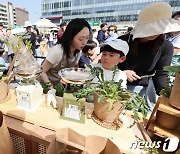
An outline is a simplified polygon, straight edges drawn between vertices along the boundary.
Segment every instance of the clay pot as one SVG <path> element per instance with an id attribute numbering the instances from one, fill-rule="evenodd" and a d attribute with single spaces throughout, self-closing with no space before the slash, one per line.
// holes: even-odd
<path id="1" fill-rule="evenodd" d="M 171 93 L 169 100 L 169 103 L 173 106 L 179 109 L 180 109 L 180 87 L 179 89 L 180 85 L 180 72 L 177 72 L 176 75 L 173 87 Z"/>
<path id="2" fill-rule="evenodd" d="M 179 117 L 177 117 L 173 115 L 163 112 L 158 110 L 156 114 L 156 120 L 157 124 L 167 129 L 169 129 L 173 130 L 177 128 L 178 128 L 178 127 L 180 124 Z"/>
<path id="3" fill-rule="evenodd" d="M 102 101 L 104 102 L 98 103 L 98 95 L 96 94 L 94 94 L 94 112 L 97 118 L 106 122 L 113 123 L 116 119 L 116 117 L 117 119 L 124 108 L 124 104 L 123 106 L 120 102 L 115 102 L 114 104 L 114 108 L 110 111 L 108 111 L 108 108 L 109 104 L 106 100 Z"/>
<path id="4" fill-rule="evenodd" d="M 0 101 L 2 101 L 8 96 L 9 88 L 7 83 L 0 81 L 0 90 L 1 88 L 0 97 Z"/>

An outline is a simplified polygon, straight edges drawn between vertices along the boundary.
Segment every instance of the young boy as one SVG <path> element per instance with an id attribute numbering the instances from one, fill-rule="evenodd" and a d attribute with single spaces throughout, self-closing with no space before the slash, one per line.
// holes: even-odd
<path id="1" fill-rule="evenodd" d="M 91 64 L 93 61 L 92 56 L 95 57 L 93 56 L 95 53 L 95 49 L 97 46 L 96 42 L 92 41 L 93 40 L 88 40 L 87 44 L 85 46 L 82 50 L 83 55 L 80 57 L 79 63 L 79 67 L 81 68 L 85 68 L 85 64 Z"/>
<path id="2" fill-rule="evenodd" d="M 99 67 L 103 69 L 104 75 L 105 80 L 112 80 L 113 73 L 112 68 L 120 63 L 121 63 L 126 60 L 126 56 L 129 50 L 129 46 L 128 46 L 127 42 L 124 41 L 119 39 L 115 39 L 115 40 L 110 41 L 106 43 L 101 44 L 100 47 L 101 47 L 100 50 L 102 52 L 101 63 L 99 63 L 92 66 L 94 66 Z M 115 76 L 114 80 L 117 82 L 121 79 L 123 80 L 122 85 L 123 88 L 127 88 L 127 77 L 124 71 L 118 70 L 118 71 Z M 96 83 L 99 80 L 96 78 L 94 78 L 92 82 Z"/>

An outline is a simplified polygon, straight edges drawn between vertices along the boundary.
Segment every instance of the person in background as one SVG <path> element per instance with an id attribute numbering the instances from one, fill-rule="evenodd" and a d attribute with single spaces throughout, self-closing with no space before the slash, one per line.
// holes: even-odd
<path id="1" fill-rule="evenodd" d="M 98 31 L 97 39 L 99 43 L 99 44 L 104 43 L 105 39 L 106 41 L 106 37 L 105 33 L 107 28 L 107 24 L 106 23 L 102 23 L 100 26 L 101 29 Z"/>
<path id="2" fill-rule="evenodd" d="M 67 25 L 66 22 L 62 22 L 60 25 L 60 28 L 57 34 L 57 39 L 59 39 L 63 34 L 65 30 Z"/>
<path id="3" fill-rule="evenodd" d="M 49 49 L 48 53 L 45 60 L 42 65 L 43 70 L 41 76 L 42 80 L 46 83 L 50 82 L 55 85 L 59 83 L 60 83 L 60 77 L 58 74 L 59 71 L 64 68 L 74 67 L 78 67 L 78 63 L 81 55 L 82 50 L 86 44 L 89 39 L 91 40 L 92 39 L 91 28 L 88 22 L 84 19 L 77 18 L 70 21 L 64 33 L 61 38 L 59 38 L 56 45 Z"/>
<path id="4" fill-rule="evenodd" d="M 116 40 L 112 40 L 106 43 L 101 44 L 100 47 L 101 47 L 100 50 L 102 52 L 101 63 L 96 64 L 92 64 L 93 67 L 99 67 L 103 69 L 104 75 L 104 79 L 108 81 L 108 80 L 112 80 L 113 72 L 113 67 L 118 66 L 116 65 L 121 64 L 126 60 L 126 56 L 129 50 L 129 46 L 128 46 L 127 42 L 119 39 L 114 39 Z M 123 79 L 122 86 L 123 88 L 127 88 L 127 76 L 124 71 L 118 70 L 114 78 L 115 82 L 119 82 L 119 80 Z M 95 77 L 92 82 L 95 83 L 99 82 L 98 81 L 97 77 L 96 79 Z"/>
<path id="5" fill-rule="evenodd" d="M 49 47 L 55 46 L 54 45 L 54 35 L 53 31 L 50 31 L 49 38 Z"/>
<path id="6" fill-rule="evenodd" d="M 131 27 L 128 27 L 126 33 L 124 34 L 128 35 L 132 32 L 133 28 L 134 27 L 129 26 Z"/>
<path id="7" fill-rule="evenodd" d="M 180 62 L 179 64 L 178 60 L 180 57 L 180 28 L 179 31 L 175 32 L 171 32 L 170 35 L 171 36 L 167 39 L 173 44 L 174 47 L 173 56 L 171 65 L 180 65 Z M 179 21 L 180 23 L 180 11 L 179 11 L 175 13 L 174 13 L 172 17 L 174 19 Z"/>
<path id="8" fill-rule="evenodd" d="M 36 36 L 36 50 L 40 45 L 41 40 L 42 42 L 42 36 L 41 36 L 37 27 L 35 27 L 34 30 L 34 32 Z"/>
<path id="9" fill-rule="evenodd" d="M 107 42 L 118 38 L 118 33 L 117 26 L 115 25 L 110 25 L 108 28 L 108 35 L 106 41 L 105 39 L 105 44 Z"/>
<path id="10" fill-rule="evenodd" d="M 11 62 L 14 56 L 14 51 L 9 47 L 7 46 L 5 47 L 7 51 L 7 57 L 6 62 L 9 63 Z M 13 35 L 11 34 L 11 30 L 10 29 L 6 29 L 6 34 L 5 39 L 7 39 L 10 43 L 11 41 L 12 40 L 16 40 L 17 38 Z"/>
<path id="11" fill-rule="evenodd" d="M 0 71 L 0 76 L 1 75 L 8 70 L 9 64 L 8 66 L 8 62 L 7 64 L 2 57 L 5 52 L 4 47 L 5 49 L 5 44 L 1 39 L 0 42 L 0 65 L 4 65 L 0 67 L 0 70 L 2 70 L 3 72 Z"/>
<path id="12" fill-rule="evenodd" d="M 83 55 L 80 57 L 79 63 L 79 67 L 81 68 L 85 68 L 86 63 L 87 64 L 91 64 L 93 61 L 93 59 L 91 58 L 95 53 L 95 49 L 97 46 L 96 42 L 92 41 L 93 40 L 88 40 L 87 44 L 85 46 L 82 50 Z"/>
<path id="13" fill-rule="evenodd" d="M 35 33 L 31 31 L 32 29 L 31 30 L 32 26 L 32 25 L 29 21 L 25 21 L 24 29 L 25 27 L 26 29 L 26 34 L 25 32 L 23 41 L 26 46 L 26 41 L 30 41 L 31 45 L 32 43 L 31 49 L 34 56 L 35 56 L 36 41 L 36 37 Z"/>
<path id="14" fill-rule="evenodd" d="M 1 36 L 5 36 L 5 31 L 4 30 L 3 23 L 0 23 L 0 38 L 1 40 Z"/>
<path id="15" fill-rule="evenodd" d="M 125 62 L 119 65 L 119 69 L 124 70 L 127 75 L 128 81 L 127 88 L 141 95 L 142 97 L 147 98 L 147 89 L 149 82 L 150 76 L 154 76 L 152 78 L 156 91 L 156 94 L 159 95 L 162 88 L 166 87 L 167 85 L 164 79 L 168 76 L 168 72 L 163 70 L 164 67 L 170 65 L 171 63 L 173 52 L 173 46 L 169 41 L 165 39 L 165 33 L 176 31 L 180 28 L 180 23 L 176 22 L 171 18 L 172 14 L 172 8 L 168 3 L 164 2 L 156 2 L 150 4 L 143 9 L 139 14 L 137 23 L 133 29 L 132 34 L 120 36 L 119 38 L 124 40 L 128 42 L 130 48 Z M 151 104 L 147 99 L 147 103 L 150 109 L 153 109 L 154 104 Z"/>
<path id="16" fill-rule="evenodd" d="M 4 42 L 6 35 L 5 29 L 4 28 L 3 23 L 0 23 L 0 39 L 3 43 Z M 1 57 L 6 61 L 7 61 L 8 53 L 8 49 L 6 45 L 4 47 L 5 52 Z"/>
<path id="17" fill-rule="evenodd" d="M 98 63 L 101 58 L 102 53 L 101 55 L 100 51 L 99 42 L 98 43 L 97 37 L 97 33 L 98 33 L 96 29 L 92 29 L 93 39 L 92 39 L 97 45 L 94 50 L 96 51 L 94 53 L 91 57 L 93 60 L 94 65 L 96 63 Z"/>

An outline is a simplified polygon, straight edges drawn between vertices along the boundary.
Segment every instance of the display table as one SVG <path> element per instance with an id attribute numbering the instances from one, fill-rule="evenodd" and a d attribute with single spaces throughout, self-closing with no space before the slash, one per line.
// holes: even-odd
<path id="1" fill-rule="evenodd" d="M 26 112 L 22 110 L 16 108 L 17 104 L 15 92 L 15 90 L 11 89 L 10 88 L 10 93 L 11 97 L 7 102 L 3 103 L 0 104 L 0 110 L 5 116 L 6 117 L 11 117 L 11 121 L 12 119 L 28 123 L 33 124 L 33 126 L 39 126 L 45 128 L 47 128 L 55 132 L 60 129 L 65 128 L 70 128 L 83 136 L 96 135 L 108 138 L 114 143 L 116 144 L 121 151 L 129 153 L 140 153 L 139 149 L 129 149 L 131 142 L 135 142 L 137 139 L 135 136 L 136 134 L 139 138 L 143 139 L 143 135 L 141 133 L 140 129 L 139 129 L 136 124 L 133 128 L 126 128 L 132 124 L 133 120 L 130 116 L 125 115 L 125 114 L 120 116 L 123 122 L 123 127 L 118 130 L 112 130 L 104 128 L 95 123 L 92 119 L 85 119 L 85 124 L 75 123 L 77 122 L 72 122 L 60 119 L 60 113 L 62 105 L 62 98 L 58 97 L 57 98 L 57 109 L 55 109 L 51 106 L 47 107 L 45 103 L 46 95 L 41 96 L 44 100 L 42 104 L 40 106 L 36 111 L 32 113 Z M 86 114 L 88 114 L 92 113 L 93 109 L 93 104 L 91 103 L 86 103 Z M 7 122 L 7 126 L 9 126 L 13 124 L 11 122 Z M 23 123 L 22 126 L 23 128 Z"/>

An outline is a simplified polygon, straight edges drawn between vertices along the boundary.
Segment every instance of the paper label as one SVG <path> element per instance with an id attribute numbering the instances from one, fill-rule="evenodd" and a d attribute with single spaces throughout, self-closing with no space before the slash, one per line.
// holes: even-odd
<path id="1" fill-rule="evenodd" d="M 67 104 L 67 105 L 65 109 L 64 116 L 70 118 L 78 120 L 80 120 L 81 114 L 80 110 L 78 110 L 78 105 L 74 105 L 69 103 L 68 101 Z"/>

